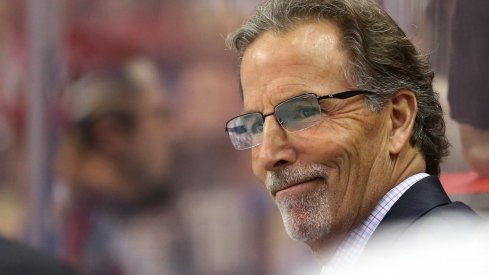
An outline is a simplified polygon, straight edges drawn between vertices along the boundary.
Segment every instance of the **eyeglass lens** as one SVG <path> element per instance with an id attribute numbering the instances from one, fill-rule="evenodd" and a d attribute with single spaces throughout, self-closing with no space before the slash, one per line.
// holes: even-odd
<path id="1" fill-rule="evenodd" d="M 241 150 L 249 148 L 257 145 L 261 142 L 261 138 L 263 130 L 263 116 L 259 113 L 249 113 L 235 118 L 229 121 L 227 125 L 227 130 L 229 134 L 231 140 L 233 144 L 236 149 Z"/>
<path id="2" fill-rule="evenodd" d="M 318 101 L 315 95 L 311 94 L 307 94 L 296 97 L 290 99 L 278 105 L 275 109 L 275 114 L 278 120 L 283 127 L 287 130 L 292 132 L 302 130 L 308 128 L 312 126 L 321 119 L 321 113 Z"/>
<path id="3" fill-rule="evenodd" d="M 283 102 L 276 106 L 275 111 L 275 116 L 283 128 L 291 132 L 302 130 L 314 126 L 321 118 L 321 110 L 316 95 L 312 94 L 307 94 L 294 97 Z M 247 149 L 255 146 L 261 143 L 262 139 L 263 127 L 264 119 L 262 113 L 248 113 L 230 120 L 227 125 L 227 130 L 230 136 L 231 141 L 236 149 L 241 150 Z"/>

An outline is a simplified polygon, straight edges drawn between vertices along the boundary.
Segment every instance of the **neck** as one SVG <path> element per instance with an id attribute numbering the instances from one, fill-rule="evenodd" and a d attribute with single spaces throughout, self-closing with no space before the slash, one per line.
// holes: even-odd
<path id="1" fill-rule="evenodd" d="M 409 147 L 409 150 L 403 150 L 393 161 L 393 168 L 391 173 L 392 177 L 390 181 L 391 183 L 390 189 L 400 183 L 407 178 L 418 173 L 422 173 L 426 171 L 426 166 L 425 161 L 421 153 L 413 148 Z"/>
<path id="2" fill-rule="evenodd" d="M 326 242 L 317 240 L 313 241 L 307 243 L 309 247 L 310 247 L 315 258 L 322 264 L 328 263 L 334 254 L 337 248 L 341 242 L 346 236 L 348 232 L 341 234 L 335 234 L 334 236 L 330 236 Z"/>

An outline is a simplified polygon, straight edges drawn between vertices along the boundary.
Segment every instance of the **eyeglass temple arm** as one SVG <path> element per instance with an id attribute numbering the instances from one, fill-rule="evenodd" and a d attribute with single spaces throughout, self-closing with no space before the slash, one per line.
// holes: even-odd
<path id="1" fill-rule="evenodd" d="M 371 91 L 358 89 L 359 90 L 355 90 L 347 91 L 339 93 L 327 95 L 318 97 L 318 99 L 331 98 L 346 99 L 357 95 L 364 94 L 374 94 Z"/>

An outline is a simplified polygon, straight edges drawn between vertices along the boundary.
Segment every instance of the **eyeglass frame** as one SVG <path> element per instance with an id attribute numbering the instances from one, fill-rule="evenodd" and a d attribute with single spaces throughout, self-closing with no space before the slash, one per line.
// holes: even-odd
<path id="1" fill-rule="evenodd" d="M 318 104 L 320 104 L 320 101 L 324 99 L 347 99 L 358 95 L 369 94 L 376 94 L 373 92 L 368 90 L 358 89 L 353 90 L 349 90 L 337 93 L 320 96 L 312 92 L 308 92 L 288 98 L 284 100 L 279 103 L 274 107 L 274 111 L 267 114 L 263 114 L 262 112 L 250 112 L 239 115 L 234 117 L 230 119 L 226 122 L 225 132 L 229 132 L 230 128 L 226 127 L 230 122 L 237 118 L 251 114 L 260 114 L 264 125 L 266 117 L 276 114 L 277 110 L 276 109 L 281 105 L 286 102 L 295 98 L 310 94 L 315 96 L 317 100 Z M 284 125 L 280 122 L 280 118 L 274 116 L 279 123 L 282 128 L 288 132 L 297 132 L 311 127 L 318 124 L 307 127 L 293 131 L 291 131 L 284 127 Z M 240 150 L 245 150 L 250 149 L 256 146 L 260 145 L 259 143 L 243 149 L 234 148 Z"/>

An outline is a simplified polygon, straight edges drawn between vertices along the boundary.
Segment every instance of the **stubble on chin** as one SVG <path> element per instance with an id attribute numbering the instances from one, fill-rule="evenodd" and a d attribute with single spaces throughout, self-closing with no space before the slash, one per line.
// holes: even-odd
<path id="1" fill-rule="evenodd" d="M 280 170 L 269 172 L 265 183 L 268 189 L 272 190 L 278 186 L 285 186 L 290 182 L 297 182 L 307 178 L 315 177 L 324 179 L 324 183 L 311 191 L 292 196 L 280 197 L 276 197 L 275 201 L 281 214 L 286 231 L 292 239 L 304 242 L 318 240 L 329 233 L 331 229 L 331 208 L 328 200 L 327 175 L 325 167 L 321 165 L 315 164 L 296 168 L 286 167 Z"/>

